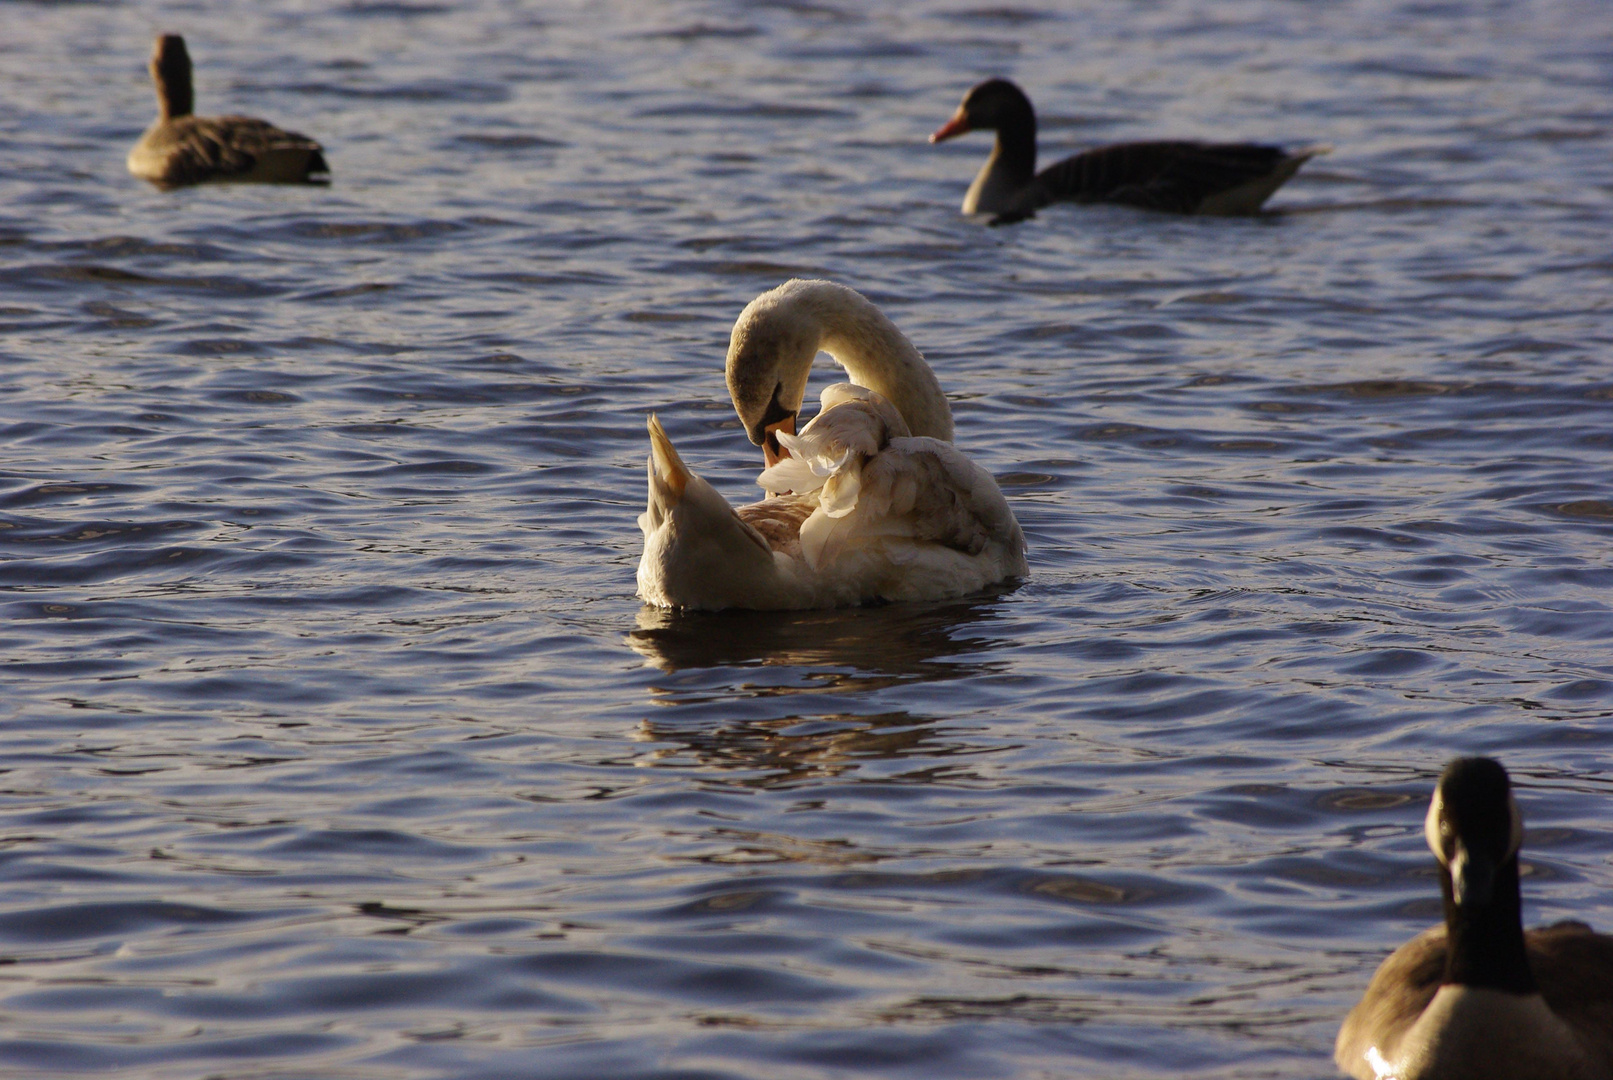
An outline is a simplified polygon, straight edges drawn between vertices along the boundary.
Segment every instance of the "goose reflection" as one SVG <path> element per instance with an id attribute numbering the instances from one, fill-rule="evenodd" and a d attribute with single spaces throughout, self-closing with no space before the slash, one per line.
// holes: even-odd
<path id="1" fill-rule="evenodd" d="M 660 745 L 638 761 L 644 766 L 715 771 L 717 782 L 750 788 L 779 789 L 843 776 L 882 761 L 911 759 L 909 768 L 880 767 L 877 781 L 890 784 L 954 782 L 971 776 L 966 758 L 998 749 L 971 744 L 947 731 L 940 720 L 900 711 L 867 715 L 833 714 L 726 722 L 715 726 L 641 721 L 636 739 Z"/>
<path id="2" fill-rule="evenodd" d="M 1001 665 L 986 659 L 954 659 L 968 653 L 981 653 L 994 644 L 997 636 L 986 632 L 998 616 L 998 599 L 1006 589 L 946 603 L 899 603 L 873 607 L 793 612 L 679 612 L 646 607 L 639 612 L 636 629 L 626 635 L 626 644 L 653 665 L 669 673 L 685 669 L 763 664 L 849 668 L 864 675 L 886 676 L 896 681 L 941 681 L 979 674 Z"/>

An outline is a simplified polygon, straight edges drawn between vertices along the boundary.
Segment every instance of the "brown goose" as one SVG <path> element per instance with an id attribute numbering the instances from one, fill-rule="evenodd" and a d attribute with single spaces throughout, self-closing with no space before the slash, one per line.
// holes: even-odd
<path id="1" fill-rule="evenodd" d="M 994 225 L 1030 218 L 1037 210 L 1059 201 L 1119 203 L 1154 210 L 1193 214 L 1254 214 L 1273 192 L 1296 173 L 1305 161 L 1328 148 L 1314 147 L 1290 153 L 1279 147 L 1249 143 L 1217 144 L 1188 141 L 1152 141 L 1115 144 L 1084 151 L 1036 173 L 1036 121 L 1032 104 L 1016 84 L 1004 79 L 992 79 L 973 86 L 952 118 L 929 138 L 933 144 L 973 130 L 994 130 L 997 134 L 993 152 L 970 187 L 962 205 L 963 214 L 995 214 Z"/>
<path id="2" fill-rule="evenodd" d="M 279 183 L 325 183 L 330 174 L 319 143 L 300 134 L 284 131 L 264 121 L 242 116 L 198 117 L 193 115 L 192 65 L 183 38 L 173 33 L 158 36 L 150 65 L 159 103 L 159 116 L 130 151 L 127 161 L 129 172 L 164 189 L 211 181 Z"/>
<path id="3" fill-rule="evenodd" d="M 1425 823 L 1425 834 L 1439 864 L 1446 925 L 1430 929 L 1396 950 L 1379 967 L 1361 1000 L 1345 1020 L 1336 1042 L 1335 1059 L 1341 1070 L 1361 1080 L 1613 1080 L 1613 936 L 1598 934 L 1580 922 L 1566 921 L 1525 933 L 1521 926 L 1518 853 L 1524 829 L 1505 768 L 1486 757 L 1451 761 L 1440 778 Z"/>

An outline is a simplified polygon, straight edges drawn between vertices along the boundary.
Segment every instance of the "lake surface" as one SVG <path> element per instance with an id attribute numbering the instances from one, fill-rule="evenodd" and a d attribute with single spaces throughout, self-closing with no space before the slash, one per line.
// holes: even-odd
<path id="1" fill-rule="evenodd" d="M 0 1075 L 11 1077 L 730 1080 L 1328 1077 L 1335 1028 L 1386 951 L 1438 917 L 1437 883 L 1420 824 L 1437 770 L 1456 753 L 1495 753 L 1512 768 L 1527 821 L 1526 918 L 1613 923 L 1613 34 L 1605 3 L 935 3 L 226 3 L 0 4 L 0 328 Z M 668 616 L 634 599 L 649 412 L 657 411 L 688 461 L 736 502 L 753 498 L 760 463 L 729 406 L 721 370 L 729 327 L 748 299 L 794 275 L 826 276 L 864 290 L 925 350 L 954 403 L 960 447 L 997 474 L 1028 535 L 1032 575 L 1018 587 L 953 602 L 799 614 Z M 1040 105 L 1045 162 L 1092 143 L 1172 135 L 1333 144 L 1253 220 L 1178 219 L 1113 207 L 1056 207 L 1021 227 L 989 230 L 955 212 L 989 138 L 924 144 L 973 81 L 1003 73 Z M 156 30 L 188 35 L 201 112 L 250 111 L 323 140 L 336 177 L 330 188 L 217 187 L 161 194 L 127 176 L 122 157 L 154 112 L 144 65 Z"/>

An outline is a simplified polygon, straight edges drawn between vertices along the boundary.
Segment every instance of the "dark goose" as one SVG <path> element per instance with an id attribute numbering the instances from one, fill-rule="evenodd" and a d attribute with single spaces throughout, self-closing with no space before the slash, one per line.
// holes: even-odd
<path id="1" fill-rule="evenodd" d="M 973 130 L 994 130 L 997 134 L 994 150 L 970 187 L 962 205 L 964 214 L 995 214 L 994 225 L 1018 221 L 1055 202 L 1109 202 L 1174 213 L 1231 215 L 1255 213 L 1277 188 L 1293 176 L 1307 159 L 1327 151 L 1324 146 L 1289 152 L 1279 147 L 1250 143 L 1220 144 L 1176 140 L 1121 143 L 1084 151 L 1036 173 L 1036 118 L 1030 100 L 1013 82 L 993 78 L 970 89 L 953 117 L 929 138 L 933 144 Z"/>

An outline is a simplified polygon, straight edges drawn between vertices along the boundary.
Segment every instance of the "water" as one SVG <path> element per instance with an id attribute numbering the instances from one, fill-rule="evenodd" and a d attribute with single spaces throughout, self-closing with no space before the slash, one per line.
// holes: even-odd
<path id="1" fill-rule="evenodd" d="M 1386 951 L 1438 917 L 1421 819 L 1435 771 L 1455 753 L 1497 753 L 1512 767 L 1528 822 L 1525 917 L 1613 924 L 1613 423 L 1613 259 L 1613 30 L 1600 3 L 1093 4 L 971 8 L 959 0 L 908 3 L 272 4 L 4 4 L 0 189 L 0 648 L 6 691 L 0 709 L 0 1076 L 191 1078 L 1324 1078 L 1336 1025 Z M 753 497 L 758 458 L 737 427 L 719 371 L 730 324 L 750 297 L 800 273 L 862 288 L 926 351 L 954 402 L 960 446 L 998 475 L 1030 539 L 1033 576 L 1014 590 L 949 603 L 786 615 L 666 616 L 634 601 L 648 411 L 657 411 L 688 460 L 735 500 Z M 1041 106 L 1045 161 L 1089 143 L 1168 134 L 1334 144 L 1254 220 L 1171 219 L 1118 208 L 1055 208 L 1022 228 L 985 230 L 954 213 L 987 141 L 923 144 L 975 79 L 1016 77 Z M 337 182 L 329 189 L 215 188 L 160 194 L 125 175 L 122 157 L 154 110 L 143 64 L 157 29 L 188 34 L 202 112 L 251 111 L 324 140 Z"/>

